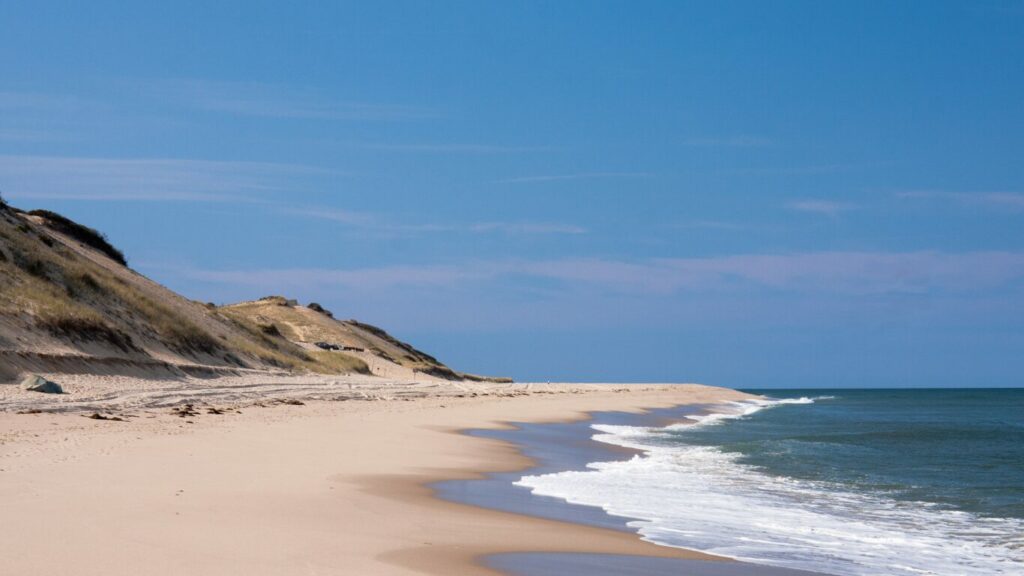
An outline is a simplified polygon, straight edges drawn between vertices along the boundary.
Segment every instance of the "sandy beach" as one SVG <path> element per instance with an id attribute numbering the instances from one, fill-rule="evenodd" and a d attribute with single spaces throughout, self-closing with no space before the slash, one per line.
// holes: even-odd
<path id="1" fill-rule="evenodd" d="M 306 390 L 301 404 L 286 404 L 239 395 L 210 396 L 187 416 L 175 415 L 166 405 L 107 405 L 104 413 L 126 421 L 91 420 L 81 406 L 61 414 L 0 413 L 0 549 L 6 574 L 495 574 L 479 561 L 487 554 L 517 552 L 601 553 L 712 560 L 708 555 L 650 544 L 624 532 L 489 510 L 435 499 L 427 483 L 528 467 L 531 463 L 511 444 L 459 434 L 462 429 L 500 427 L 511 421 L 538 422 L 586 418 L 587 411 L 632 411 L 690 403 L 714 403 L 748 397 L 733 390 L 692 385 L 511 385 L 481 384 L 437 385 L 426 390 L 418 384 L 377 384 L 371 400 L 327 401 Z M 25 407 L 24 402 L 9 397 L 7 406 Z"/>

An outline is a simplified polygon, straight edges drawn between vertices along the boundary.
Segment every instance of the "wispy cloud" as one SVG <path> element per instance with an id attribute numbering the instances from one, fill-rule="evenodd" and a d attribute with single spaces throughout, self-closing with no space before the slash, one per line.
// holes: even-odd
<path id="1" fill-rule="evenodd" d="M 73 134 L 80 130 L 82 126 L 106 113 L 105 105 L 91 102 L 75 97 L 34 92 L 0 91 L 0 141 L 16 143 L 65 142 L 77 139 Z"/>
<path id="2" fill-rule="evenodd" d="M 749 226 L 733 222 L 715 221 L 692 221 L 675 224 L 672 228 L 683 229 L 701 229 L 724 230 L 741 230 L 748 229 Z"/>
<path id="3" fill-rule="evenodd" d="M 397 104 L 363 102 L 332 98 L 317 92 L 272 84 L 253 82 L 232 82 L 192 79 L 167 79 L 147 82 L 146 86 L 158 96 L 172 99 L 201 110 L 246 116 L 275 118 L 343 120 L 367 120 L 386 121 L 437 118 L 437 112 L 426 108 Z"/>
<path id="4" fill-rule="evenodd" d="M 969 204 L 998 208 L 1024 209 L 1024 193 L 1010 192 L 957 192 L 925 190 L 897 192 L 897 197 L 908 199 L 935 199 L 946 200 Z"/>
<path id="5" fill-rule="evenodd" d="M 372 226 L 377 221 L 377 217 L 371 213 L 320 207 L 302 207 L 280 206 L 287 213 L 299 216 L 332 221 L 347 225 L 358 226 Z"/>
<path id="6" fill-rule="evenodd" d="M 752 174 L 774 176 L 818 176 L 858 170 L 883 165 L 885 163 L 835 163 L 833 164 L 799 165 L 787 166 L 770 166 L 746 168 L 734 168 L 722 169 L 718 173 L 733 174 Z"/>
<path id="7" fill-rule="evenodd" d="M 652 173 L 644 172 L 586 172 L 582 173 L 527 176 L 501 179 L 493 181 L 493 183 L 504 184 L 527 183 L 537 183 L 561 181 L 601 179 L 618 178 L 648 178 L 654 176 Z"/>
<path id="8" fill-rule="evenodd" d="M 570 224 L 546 222 L 519 222 L 491 221 L 462 224 L 444 223 L 413 223 L 397 221 L 390 217 L 372 213 L 322 208 L 284 208 L 289 213 L 306 217 L 333 221 L 351 227 L 385 236 L 430 234 L 435 233 L 469 233 L 476 234 L 499 233 L 511 235 L 529 235 L 586 234 L 587 228 Z"/>
<path id="9" fill-rule="evenodd" d="M 497 232 L 511 234 L 567 234 L 574 235 L 587 233 L 587 229 L 576 225 L 541 222 L 484 222 L 471 225 L 468 229 L 477 233 L 484 233 Z"/>
<path id="10" fill-rule="evenodd" d="M 774 145 L 774 141 L 766 137 L 751 135 L 732 135 L 734 136 L 717 137 L 689 138 L 682 141 L 682 145 L 690 147 L 728 147 L 735 148 L 766 147 Z"/>
<path id="11" fill-rule="evenodd" d="M 281 269 L 225 271 L 179 269 L 175 272 L 192 280 L 246 286 L 292 286 L 368 290 L 403 287 L 436 288 L 463 288 L 467 282 L 493 282 L 516 277 L 562 281 L 568 289 L 587 287 L 624 294 L 665 295 L 684 292 L 755 288 L 801 293 L 823 293 L 843 296 L 936 293 L 971 293 L 1017 286 L 1024 280 L 1024 252 L 982 252 L 960 253 L 919 252 L 895 253 L 873 252 L 822 252 L 777 255 L 741 255 L 707 258 L 689 258 L 624 261 L 597 259 L 480 261 L 454 265 L 394 266 L 341 270 L 317 269 Z"/>
<path id="12" fill-rule="evenodd" d="M 211 283 L 258 287 L 269 286 L 286 291 L 297 289 L 334 288 L 344 288 L 364 290 L 375 290 L 405 287 L 445 287 L 462 282 L 475 281 L 487 278 L 490 274 L 485 271 L 475 271 L 468 267 L 438 265 L 434 266 L 395 266 L 342 270 L 307 268 L 250 270 L 211 270 L 155 264 L 147 267 L 154 269 L 162 269 L 169 273 L 192 280 Z"/>
<path id="13" fill-rule="evenodd" d="M 790 209 L 798 211 L 834 217 L 844 212 L 856 209 L 856 205 L 847 202 L 807 199 L 809 200 L 799 200 L 791 202 L 787 205 Z"/>
<path id="14" fill-rule="evenodd" d="M 339 143 L 350 148 L 397 152 L 412 152 L 445 154 L 449 153 L 456 154 L 494 154 L 531 152 L 552 150 L 554 148 L 547 146 L 523 146 L 474 143 L 395 143 L 373 142 L 360 142 L 355 141 Z"/>
<path id="15" fill-rule="evenodd" d="M 268 194 L 294 189 L 296 179 L 326 174 L 325 170 L 308 166 L 273 163 L 156 158 L 138 159 L 0 155 L 0 181 L 4 182 L 5 194 L 12 198 L 40 198 L 108 201 L 204 201 L 211 202 L 234 201 L 261 202 Z"/>
<path id="16" fill-rule="evenodd" d="M 71 139 L 68 135 L 54 131 L 46 131 L 33 129 L 11 128 L 0 127 L 0 140 L 11 142 L 43 142 L 66 141 Z"/>
<path id="17" fill-rule="evenodd" d="M 87 107 L 88 103 L 76 97 L 48 94 L 35 92 L 13 91 L 0 91 L 0 110 L 17 111 L 44 111 L 48 112 L 61 111 L 76 111 Z"/>
<path id="18" fill-rule="evenodd" d="M 286 214 L 331 221 L 381 236 L 403 236 L 440 233 L 531 235 L 572 235 L 588 233 L 586 228 L 572 224 L 539 221 L 490 221 L 459 223 L 404 222 L 383 214 L 324 207 L 297 207 L 293 198 L 287 204 L 279 202 L 280 194 L 298 190 L 311 179 L 338 173 L 311 166 L 272 163 L 181 159 L 129 159 L 0 155 L 0 182 L 4 182 L 4 195 L 10 199 L 63 199 L 96 201 L 199 202 L 240 202 L 264 204 Z"/>

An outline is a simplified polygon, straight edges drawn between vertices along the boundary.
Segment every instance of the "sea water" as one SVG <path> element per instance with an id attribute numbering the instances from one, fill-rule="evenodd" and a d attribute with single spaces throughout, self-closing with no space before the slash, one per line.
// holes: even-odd
<path id="1" fill-rule="evenodd" d="M 516 482 L 537 494 L 558 497 L 573 503 L 600 506 L 611 514 L 634 519 L 630 523 L 647 541 L 695 549 L 757 563 L 843 575 L 907 575 L 980 576 L 1024 574 L 1024 389 L 975 389 L 971 390 L 900 390 L 770 391 L 771 400 L 730 403 L 664 428 L 594 424 L 594 440 L 644 451 L 629 460 L 591 463 L 583 470 L 527 476 Z"/>

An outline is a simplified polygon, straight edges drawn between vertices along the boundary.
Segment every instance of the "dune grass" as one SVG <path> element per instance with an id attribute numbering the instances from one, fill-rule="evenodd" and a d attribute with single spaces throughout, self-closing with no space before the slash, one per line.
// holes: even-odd
<path id="1" fill-rule="evenodd" d="M 55 335 L 75 341 L 100 341 L 112 344 L 126 351 L 139 349 L 124 328 L 149 328 L 155 336 L 177 351 L 212 354 L 219 351 L 220 345 L 212 336 L 163 305 L 154 302 L 132 286 L 99 267 L 89 264 L 60 244 L 55 244 L 42 229 L 37 229 L 6 213 L 0 227 L 0 239 L 11 256 L 0 263 L 7 280 L 0 287 L 0 312 L 12 315 L 27 314 L 35 318 L 35 324 Z M 119 327 L 112 324 L 111 319 L 115 319 Z"/>
<path id="2" fill-rule="evenodd" d="M 270 367 L 327 374 L 370 373 L 368 365 L 359 358 L 337 351 L 307 350 L 304 346 L 321 339 L 366 349 L 394 361 L 421 371 L 450 379 L 458 376 L 431 357 L 394 338 L 379 328 L 351 321 L 335 321 L 330 312 L 315 303 L 303 309 L 294 301 L 278 296 L 233 306 L 221 307 L 184 300 L 124 268 L 97 261 L 80 253 L 77 244 L 65 244 L 64 235 L 104 253 L 121 263 L 100 233 L 49 212 L 26 213 L 9 207 L 0 207 L 0 314 L 28 332 L 47 333 L 66 343 L 100 343 L 134 354 L 160 354 L 164 349 L 200 362 L 250 367 Z M 43 226 L 25 214 L 46 220 Z"/>
<path id="3" fill-rule="evenodd" d="M 7 279 L 0 289 L 0 311 L 5 311 L 9 314 L 28 314 L 34 317 L 36 325 L 53 335 L 77 342 L 87 342 L 91 341 L 107 343 L 127 352 L 140 351 L 128 334 L 107 322 L 96 310 L 73 299 L 66 290 L 37 276 L 16 276 L 5 270 L 3 274 Z"/>
<path id="4" fill-rule="evenodd" d="M 325 351 L 317 350 L 309 353 L 315 362 L 308 367 L 312 371 L 327 374 L 344 374 L 348 373 L 371 374 L 369 366 L 363 360 L 338 351 Z"/>
<path id="5" fill-rule="evenodd" d="M 57 213 L 47 210 L 33 210 L 28 213 L 43 219 L 47 226 L 88 246 L 109 257 L 123 266 L 128 266 L 124 254 L 110 243 L 105 235 L 96 230 L 73 221 Z"/>

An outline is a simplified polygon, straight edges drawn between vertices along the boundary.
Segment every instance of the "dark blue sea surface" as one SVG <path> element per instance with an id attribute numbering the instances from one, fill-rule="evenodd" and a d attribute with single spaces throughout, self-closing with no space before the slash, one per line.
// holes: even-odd
<path id="1" fill-rule="evenodd" d="M 517 482 L 537 494 L 602 508 L 608 513 L 630 519 L 628 525 L 653 542 L 702 550 L 760 563 L 844 575 L 973 575 L 1024 574 L 1024 389 L 918 389 L 910 390 L 758 390 L 772 399 L 720 405 L 703 415 L 679 414 L 680 424 L 649 426 L 610 424 L 597 420 L 592 426 L 595 440 L 644 452 L 628 460 L 592 462 L 585 469 L 531 474 Z"/>
<path id="2" fill-rule="evenodd" d="M 832 390 L 757 391 L 778 398 L 820 397 L 811 404 L 762 411 L 724 426 L 707 426 L 681 433 L 674 440 L 689 444 L 715 446 L 724 451 L 742 455 L 738 462 L 759 467 L 763 472 L 785 477 L 833 483 L 855 491 L 867 491 L 904 501 L 924 501 L 985 516 L 1024 518 L 1024 389 L 933 389 L 925 390 Z"/>

